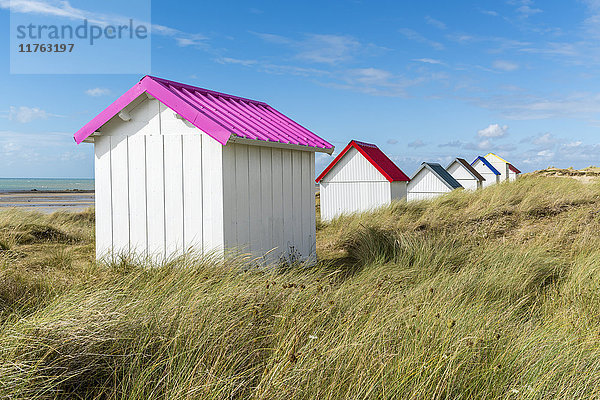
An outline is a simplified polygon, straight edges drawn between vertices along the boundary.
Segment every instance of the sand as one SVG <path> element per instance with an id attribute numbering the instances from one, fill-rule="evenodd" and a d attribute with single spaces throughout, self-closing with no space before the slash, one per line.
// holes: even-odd
<path id="1" fill-rule="evenodd" d="M 45 213 L 51 213 L 57 211 L 67 211 L 78 212 L 94 206 L 94 191 L 16 191 L 14 192 L 0 192 L 0 210 L 12 207 L 38 211 Z"/>

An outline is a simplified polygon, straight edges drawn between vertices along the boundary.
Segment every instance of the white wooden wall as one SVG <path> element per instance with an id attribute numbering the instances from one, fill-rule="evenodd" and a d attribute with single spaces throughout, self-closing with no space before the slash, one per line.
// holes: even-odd
<path id="1" fill-rule="evenodd" d="M 343 214 L 349 214 L 367 211 L 386 205 L 390 204 L 392 198 L 391 189 L 391 184 L 387 180 L 384 182 L 330 182 L 320 181 L 321 220 L 325 221 L 329 221 Z"/>
<path id="2" fill-rule="evenodd" d="M 426 168 L 422 168 L 408 184 L 408 191 L 407 200 L 409 201 L 431 199 L 452 191 L 452 190 L 434 174 Z"/>
<path id="3" fill-rule="evenodd" d="M 486 179 L 483 183 L 483 188 L 499 183 L 500 181 L 500 176 L 493 173 L 482 161 L 478 159 L 473 165 L 474 169 L 482 175 Z"/>
<path id="4" fill-rule="evenodd" d="M 447 170 L 453 178 L 454 177 L 466 190 L 475 190 L 480 188 L 479 180 L 474 177 L 464 166 L 458 162 L 453 162 L 448 168 Z"/>
<path id="5" fill-rule="evenodd" d="M 269 259 L 277 259 L 280 255 L 289 256 L 292 250 L 301 258 L 315 257 L 316 248 L 315 197 L 314 185 L 315 159 L 313 152 L 282 149 L 240 144 L 229 144 L 224 148 L 223 157 L 224 206 L 224 239 L 226 248 L 233 248 L 259 256 L 271 251 Z"/>
<path id="6" fill-rule="evenodd" d="M 222 159 L 222 146 L 183 120 L 177 119 L 172 111 L 157 101 L 146 99 L 144 94 L 141 99 L 131 104 L 129 111 L 132 119 L 126 123 L 116 116 L 101 129 L 101 136 L 95 137 L 96 215 L 96 252 L 98 259 L 111 252 L 147 255 L 161 259 L 191 248 L 204 251 L 223 248 Z"/>
<path id="7" fill-rule="evenodd" d="M 493 155 L 488 155 L 485 159 L 496 168 L 500 173 L 501 174 L 499 179 L 500 181 L 504 181 L 509 180 L 509 168 L 507 163 L 497 157 Z"/>
<path id="8" fill-rule="evenodd" d="M 392 201 L 397 200 L 406 200 L 407 194 L 407 182 L 405 181 L 394 181 L 396 182 L 391 182 L 391 199 Z"/>
<path id="9" fill-rule="evenodd" d="M 508 180 L 510 181 L 514 181 L 518 178 L 518 174 L 517 174 L 509 169 L 508 174 Z"/>
<path id="10" fill-rule="evenodd" d="M 356 148 L 351 148 L 328 173 L 320 182 L 321 220 L 329 221 L 343 214 L 349 214 L 366 211 L 390 204 L 393 199 L 401 200 L 406 197 L 406 182 L 396 182 L 390 183 Z"/>

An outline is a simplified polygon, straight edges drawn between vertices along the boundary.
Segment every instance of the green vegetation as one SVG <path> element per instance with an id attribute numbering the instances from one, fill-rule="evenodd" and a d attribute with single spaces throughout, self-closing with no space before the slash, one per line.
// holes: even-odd
<path id="1" fill-rule="evenodd" d="M 571 179 L 527 176 L 513 183 L 502 184 L 476 193 L 456 192 L 430 202 L 398 203 L 370 214 L 342 217 L 328 224 L 319 223 L 318 239 L 319 265 L 312 267 L 258 269 L 239 256 L 222 262 L 211 258 L 185 257 L 151 269 L 126 258 L 105 266 L 93 263 L 93 213 L 44 215 L 11 210 L 0 213 L 0 398 L 208 399 L 361 399 L 365 398 L 450 399 L 585 399 L 600 398 L 600 183 L 584 184 Z"/>

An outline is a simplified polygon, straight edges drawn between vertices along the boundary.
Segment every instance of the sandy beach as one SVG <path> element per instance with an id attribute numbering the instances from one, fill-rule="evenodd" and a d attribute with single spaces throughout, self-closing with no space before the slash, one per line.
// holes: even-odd
<path id="1" fill-rule="evenodd" d="M 13 207 L 39 211 L 45 213 L 51 213 L 57 211 L 71 211 L 76 212 L 84 210 L 89 207 L 94 206 L 94 191 L 15 191 L 11 192 L 0 192 L 0 210 Z"/>

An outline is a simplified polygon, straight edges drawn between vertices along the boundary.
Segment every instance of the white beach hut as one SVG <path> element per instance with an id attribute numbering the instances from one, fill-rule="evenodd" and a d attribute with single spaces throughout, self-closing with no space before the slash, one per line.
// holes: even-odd
<path id="1" fill-rule="evenodd" d="M 485 158 L 480 156 L 475 159 L 471 165 L 479 174 L 485 178 L 485 180 L 483 183 L 483 187 L 487 187 L 496 184 L 500 182 L 500 172 Z"/>
<path id="2" fill-rule="evenodd" d="M 376 145 L 352 140 L 344 149 L 320 175 L 316 180 L 320 187 L 321 215 L 322 220 L 329 221 L 340 215 L 366 211 L 389 204 L 393 200 L 400 200 L 406 198 L 408 178 Z"/>
<path id="3" fill-rule="evenodd" d="M 446 169 L 450 174 L 453 177 L 466 189 L 473 190 L 482 189 L 485 178 L 480 174 L 465 160 L 461 158 L 457 158 L 448 165 Z"/>
<path id="4" fill-rule="evenodd" d="M 510 163 L 501 157 L 493 153 L 488 153 L 484 158 L 490 162 L 500 173 L 500 181 L 512 181 L 516 180 L 521 173 L 514 165 Z"/>
<path id="5" fill-rule="evenodd" d="M 408 184 L 408 190 L 407 201 L 431 199 L 449 192 L 456 189 L 462 188 L 461 184 L 454 178 L 438 163 L 430 163 L 424 162 L 413 176 Z"/>
<path id="6" fill-rule="evenodd" d="M 93 142 L 95 150 L 96 216 L 96 254 L 98 258 L 114 252 L 144 254 L 164 258 L 190 250 L 205 252 L 234 248 L 259 255 L 276 248 L 271 254 L 277 256 L 294 254 L 304 259 L 315 254 L 314 151 L 333 153 L 333 146 L 277 111 L 265 103 L 211 91 L 150 76 L 146 76 L 138 83 L 75 134 L 76 143 Z"/>

